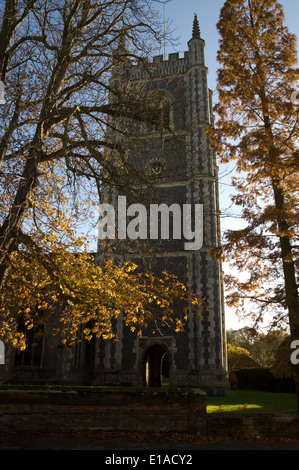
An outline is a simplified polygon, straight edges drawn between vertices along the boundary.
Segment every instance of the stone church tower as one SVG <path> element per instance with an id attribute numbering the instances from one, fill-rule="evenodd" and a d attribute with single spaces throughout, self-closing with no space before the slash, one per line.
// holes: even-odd
<path id="1" fill-rule="evenodd" d="M 111 81 L 112 88 L 132 89 L 141 95 L 149 95 L 157 106 L 163 129 L 143 124 L 117 120 L 113 122 L 117 139 L 121 139 L 122 132 L 128 136 L 130 130 L 134 129 L 135 144 L 129 147 L 127 158 L 129 163 L 137 168 L 146 179 L 152 182 L 159 196 L 159 203 L 174 204 L 201 204 L 203 208 L 203 241 L 198 249 L 185 249 L 184 240 L 170 238 L 151 245 L 153 264 L 157 270 L 165 268 L 174 273 L 204 299 L 199 318 L 190 313 L 185 330 L 179 334 L 165 328 L 159 336 L 149 328 L 139 337 L 130 332 L 119 319 L 117 326 L 117 343 L 104 342 L 99 346 L 97 384 L 131 384 L 137 386 L 159 386 L 164 368 L 170 387 L 198 387 L 212 394 L 223 394 L 226 389 L 226 352 L 223 286 L 221 264 L 211 256 L 210 250 L 220 244 L 220 218 L 218 192 L 218 170 L 215 153 L 211 150 L 205 131 L 205 126 L 213 126 L 212 93 L 209 89 L 204 54 L 205 41 L 200 37 L 199 24 L 195 15 L 192 36 L 182 59 L 178 53 L 169 54 L 167 61 L 161 56 L 154 57 L 152 62 L 137 64 L 120 62 L 115 68 Z M 139 263 L 142 250 L 144 258 L 143 240 L 132 250 L 128 249 L 127 257 Z M 116 205 L 119 192 L 111 190 L 107 194 L 108 201 Z M 119 256 L 126 259 L 123 248 Z M 99 253 L 101 250 L 101 240 L 99 240 Z"/>

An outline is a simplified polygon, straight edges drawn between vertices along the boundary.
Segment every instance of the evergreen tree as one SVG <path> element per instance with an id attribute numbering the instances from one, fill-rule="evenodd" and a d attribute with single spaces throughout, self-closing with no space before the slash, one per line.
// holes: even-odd
<path id="1" fill-rule="evenodd" d="M 255 302 L 255 320 L 262 320 L 266 311 L 271 312 L 273 323 L 278 324 L 287 317 L 293 341 L 299 338 L 299 307 L 297 283 L 298 256 L 298 165 L 299 109 L 291 99 L 298 76 L 296 42 L 296 36 L 290 33 L 284 25 L 283 7 L 275 0 L 226 0 L 217 26 L 221 36 L 218 58 L 220 65 L 218 76 L 219 101 L 216 107 L 218 118 L 215 134 L 211 129 L 211 137 L 223 163 L 235 161 L 238 176 L 231 181 L 237 190 L 233 200 L 241 209 L 246 226 L 241 229 L 228 231 L 225 235 L 220 256 L 227 257 L 236 269 L 250 273 L 245 281 L 231 275 L 226 276 L 229 303 L 242 310 L 247 302 Z M 297 365 L 293 373 L 299 394 L 299 373 Z"/>

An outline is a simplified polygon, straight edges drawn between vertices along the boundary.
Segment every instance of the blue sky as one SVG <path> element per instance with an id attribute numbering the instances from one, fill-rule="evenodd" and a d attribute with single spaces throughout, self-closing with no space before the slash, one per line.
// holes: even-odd
<path id="1" fill-rule="evenodd" d="M 219 17 L 220 11 L 226 0 L 172 0 L 165 6 L 165 17 L 171 24 L 171 28 L 174 37 L 178 38 L 175 45 L 170 44 L 166 44 L 166 54 L 174 52 L 180 52 L 182 57 L 184 51 L 188 50 L 187 43 L 191 37 L 194 13 L 197 14 L 200 26 L 201 36 L 205 41 L 205 55 L 206 65 L 209 70 L 209 88 L 215 92 L 216 87 L 217 71 L 218 66 L 216 58 L 218 47 L 219 34 L 216 27 Z M 285 22 L 291 32 L 296 34 L 299 39 L 299 0 L 281 0 L 280 3 L 284 6 Z M 230 195 L 233 189 L 229 186 L 231 175 L 227 171 L 227 167 L 220 166 L 219 179 L 221 212 L 222 210 L 223 215 L 230 204 Z M 248 324 L 245 322 L 239 322 L 233 311 L 226 308 L 226 329 L 236 329 Z M 237 218 L 223 218 L 221 222 L 223 230 L 230 228 L 236 228 L 240 223 Z M 163 16 L 163 9 L 160 5 L 158 9 Z M 218 98 L 214 95 L 214 102 Z M 228 268 L 224 264 L 224 271 Z M 165 52 L 163 47 L 160 53 Z"/>
<path id="2" fill-rule="evenodd" d="M 173 36 L 179 38 L 175 47 L 169 44 L 166 46 L 166 53 L 177 52 L 182 52 L 188 50 L 187 43 L 191 36 L 194 13 L 197 14 L 200 26 L 201 36 L 205 41 L 205 49 L 206 65 L 209 69 L 209 85 L 210 89 L 215 90 L 216 84 L 217 63 L 216 58 L 219 36 L 216 26 L 219 18 L 220 11 L 226 0 L 172 0 L 165 6 L 165 17 L 171 24 L 171 30 L 173 30 Z M 286 24 L 289 28 L 290 32 L 295 33 L 298 38 L 299 32 L 299 0 L 285 0 L 279 2 L 283 5 L 286 19 Z M 163 15 L 163 7 L 157 8 Z"/>

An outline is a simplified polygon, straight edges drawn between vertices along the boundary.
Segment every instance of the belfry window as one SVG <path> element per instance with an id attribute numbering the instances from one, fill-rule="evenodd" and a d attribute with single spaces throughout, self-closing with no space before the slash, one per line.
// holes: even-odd
<path id="1" fill-rule="evenodd" d="M 169 96 L 162 92 L 163 91 L 158 90 L 153 92 L 148 93 L 146 99 L 146 121 L 144 122 L 144 126 L 145 130 L 152 131 L 159 131 L 169 129 L 171 125 L 171 110 L 172 104 Z"/>

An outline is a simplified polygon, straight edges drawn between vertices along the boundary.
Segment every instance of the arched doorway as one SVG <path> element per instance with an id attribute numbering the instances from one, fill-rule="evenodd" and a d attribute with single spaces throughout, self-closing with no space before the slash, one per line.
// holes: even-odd
<path id="1" fill-rule="evenodd" d="M 168 352 L 166 348 L 159 344 L 154 344 L 145 351 L 143 363 L 143 386 L 148 387 L 161 387 L 161 380 L 162 376 L 167 377 L 169 376 L 170 360 Z"/>

